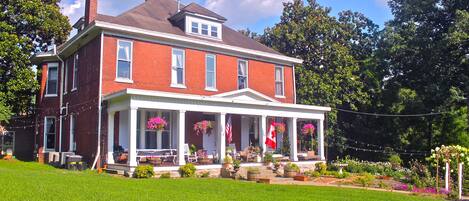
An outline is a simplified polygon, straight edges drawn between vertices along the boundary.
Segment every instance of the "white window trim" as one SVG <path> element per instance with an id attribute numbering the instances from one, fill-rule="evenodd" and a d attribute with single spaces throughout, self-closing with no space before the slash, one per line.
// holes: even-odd
<path id="1" fill-rule="evenodd" d="M 248 88 L 249 88 L 249 64 L 248 60 L 244 59 L 238 59 L 236 70 L 237 70 L 237 87 L 239 91 L 239 64 L 239 63 L 244 61 L 245 63 L 246 61 L 246 85 L 245 89 Z"/>
<path id="2" fill-rule="evenodd" d="M 133 55 L 134 53 L 133 42 L 134 41 L 118 39 L 120 40 L 117 40 L 116 57 L 116 71 L 115 80 L 116 82 L 125 83 L 133 83 L 133 72 L 132 74 L 133 68 Z M 126 42 L 130 43 L 130 52 L 131 50 L 130 57 L 130 70 L 129 68 L 130 79 L 126 78 L 122 78 L 118 77 L 119 51 L 119 43 L 121 42 Z"/>
<path id="3" fill-rule="evenodd" d="M 79 54 L 77 53 L 73 55 L 73 67 L 72 71 L 73 69 L 72 76 L 72 88 L 71 92 L 77 91 L 78 88 L 77 84 L 78 86 L 78 66 L 77 66 L 79 58 Z M 75 72 L 76 70 L 76 74 Z"/>
<path id="4" fill-rule="evenodd" d="M 177 48 L 172 48 L 171 54 L 171 83 L 170 87 L 175 88 L 183 89 L 187 89 L 186 82 L 186 54 L 185 49 Z M 172 57 L 173 57 L 175 51 L 181 51 L 183 56 L 183 60 L 182 64 L 183 70 L 183 83 L 181 84 L 177 83 L 177 70 L 175 71 L 172 69 L 176 66 L 173 66 L 173 61 Z M 173 75 L 174 71 L 176 74 L 176 80 L 172 80 Z"/>
<path id="5" fill-rule="evenodd" d="M 222 24 L 211 21 L 198 18 L 191 16 L 187 16 L 186 19 L 186 34 L 199 37 L 213 40 L 217 40 L 221 41 L 222 39 L 222 28 L 223 30 Z M 197 23 L 198 27 L 198 28 L 197 32 L 192 32 L 192 22 Z M 217 29 L 217 37 L 212 36 L 211 31 L 212 27 L 216 27 Z M 202 25 L 207 25 L 207 35 L 202 34 Z"/>
<path id="6" fill-rule="evenodd" d="M 286 98 L 285 95 L 285 73 L 284 66 L 280 65 L 275 65 L 274 70 L 274 79 L 275 93 L 275 97 L 278 98 Z M 276 87 L 277 83 L 276 76 L 276 70 L 277 68 L 281 68 L 282 74 L 282 93 L 281 95 L 277 94 L 277 90 Z"/>
<path id="7" fill-rule="evenodd" d="M 56 121 L 56 117 L 54 116 L 46 116 L 44 117 L 44 121 L 43 138 L 43 153 L 47 152 L 51 152 L 55 151 L 56 145 L 56 143 L 54 143 L 54 148 L 52 149 L 48 149 L 47 146 L 47 119 L 49 118 L 54 120 L 52 121 Z M 57 127 L 54 123 L 55 129 L 55 137 L 57 134 Z"/>
<path id="8" fill-rule="evenodd" d="M 63 82 L 64 80 L 63 91 L 64 95 L 66 95 L 68 92 L 68 70 L 69 72 L 68 65 L 68 60 L 67 60 L 63 63 L 65 63 L 64 68 L 64 75 Z"/>
<path id="9" fill-rule="evenodd" d="M 59 79 L 58 74 L 59 76 L 59 64 L 56 62 L 52 62 L 47 64 L 47 73 L 46 84 L 45 93 L 44 97 L 57 97 L 58 95 L 59 87 Z M 51 65 L 56 65 L 53 67 L 57 68 L 57 83 L 56 90 L 55 94 L 48 94 L 49 80 L 50 74 L 49 70 Z"/>
<path id="10" fill-rule="evenodd" d="M 215 54 L 206 54 L 205 59 L 205 77 L 206 75 L 205 82 L 205 89 L 206 91 L 210 91 L 217 92 L 217 57 Z M 208 69 L 208 59 L 210 56 L 213 57 L 214 61 L 214 72 L 213 70 L 214 76 L 213 82 L 214 86 L 212 87 L 208 86 L 208 79 L 207 75 Z"/>
<path id="11" fill-rule="evenodd" d="M 199 34 L 200 30 L 200 23 L 195 21 L 193 21 L 192 20 L 191 25 L 190 33 L 197 34 Z M 197 24 L 197 32 L 193 32 L 194 25 L 193 27 L 194 22 L 195 23 Z"/>
<path id="12" fill-rule="evenodd" d="M 75 130 L 76 124 L 76 116 L 72 114 L 70 116 L 69 134 L 70 139 L 69 140 L 69 151 L 76 151 L 75 148 L 76 148 L 74 143 L 72 142 L 74 142 L 74 138 L 76 133 L 75 132 L 76 128 Z M 73 138 L 72 135 L 72 131 L 73 133 Z M 74 119 L 75 121 L 75 122 L 73 121 Z"/>

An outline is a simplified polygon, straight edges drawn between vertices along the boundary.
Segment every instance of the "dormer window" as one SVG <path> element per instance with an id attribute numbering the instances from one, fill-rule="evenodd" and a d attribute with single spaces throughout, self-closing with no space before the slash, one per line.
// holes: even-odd
<path id="1" fill-rule="evenodd" d="M 186 16 L 186 33 L 192 35 L 219 40 L 221 40 L 222 39 L 220 30 L 222 26 L 219 22 L 202 19 L 192 16 Z"/>
<path id="2" fill-rule="evenodd" d="M 218 37 L 218 28 L 214 26 L 212 26 L 211 29 L 211 36 L 214 37 Z"/>
<path id="3" fill-rule="evenodd" d="M 208 25 L 206 24 L 202 24 L 202 35 L 208 35 Z"/>
<path id="4" fill-rule="evenodd" d="M 195 22 L 192 22 L 192 33 L 198 34 L 199 32 L 199 23 Z"/>

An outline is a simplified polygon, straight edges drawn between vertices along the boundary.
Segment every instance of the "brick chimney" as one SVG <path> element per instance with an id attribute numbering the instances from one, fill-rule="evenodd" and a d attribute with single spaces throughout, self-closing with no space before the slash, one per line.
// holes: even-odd
<path id="1" fill-rule="evenodd" d="M 86 0 L 85 9 L 85 19 L 84 17 L 85 23 L 85 27 L 95 20 L 97 16 L 98 0 Z"/>

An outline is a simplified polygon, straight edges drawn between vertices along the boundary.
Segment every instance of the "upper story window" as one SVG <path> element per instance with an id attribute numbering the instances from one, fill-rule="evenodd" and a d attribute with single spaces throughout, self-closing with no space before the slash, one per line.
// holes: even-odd
<path id="1" fill-rule="evenodd" d="M 194 33 L 198 34 L 199 32 L 199 23 L 196 22 L 192 22 L 191 29 L 192 33 Z"/>
<path id="2" fill-rule="evenodd" d="M 44 140 L 44 144 L 45 150 L 55 150 L 55 145 L 56 127 L 56 118 L 54 117 L 47 117 L 45 118 L 44 129 L 44 136 L 43 134 Z"/>
<path id="3" fill-rule="evenodd" d="M 248 62 L 245 60 L 238 60 L 238 89 L 243 89 L 248 88 Z"/>
<path id="4" fill-rule="evenodd" d="M 185 88 L 185 51 L 181 49 L 176 49 L 175 47 L 172 51 L 172 75 L 171 79 L 172 81 L 171 83 L 173 87 L 181 87 Z"/>
<path id="5" fill-rule="evenodd" d="M 47 79 L 46 86 L 46 96 L 55 96 L 57 95 L 58 87 L 58 63 L 48 63 Z"/>
<path id="6" fill-rule="evenodd" d="M 131 81 L 132 79 L 132 75 L 131 77 L 132 71 L 132 52 L 133 46 L 132 42 L 129 41 L 119 40 L 118 43 L 117 59 L 116 80 L 119 81 Z"/>
<path id="7" fill-rule="evenodd" d="M 214 26 L 212 26 L 211 29 L 211 36 L 214 37 L 218 37 L 218 27 Z"/>
<path id="8" fill-rule="evenodd" d="M 65 63 L 64 74 L 65 74 L 64 76 L 63 83 L 64 81 L 63 86 L 63 93 L 66 94 L 67 94 L 68 86 L 67 87 L 68 83 L 68 62 L 67 60 L 63 63 Z"/>
<path id="9" fill-rule="evenodd" d="M 284 96 L 284 68 L 281 66 L 275 66 L 275 95 L 278 96 Z"/>
<path id="10" fill-rule="evenodd" d="M 202 35 L 208 35 L 209 31 L 208 28 L 209 30 L 209 26 L 206 24 L 202 24 L 202 32 L 201 30 Z"/>
<path id="11" fill-rule="evenodd" d="M 73 70 L 72 91 L 73 91 L 77 90 L 78 82 L 78 71 L 79 59 L 79 55 L 77 54 L 75 54 L 73 62 Z"/>
<path id="12" fill-rule="evenodd" d="M 206 90 L 216 90 L 216 56 L 212 54 L 207 54 L 206 57 Z"/>

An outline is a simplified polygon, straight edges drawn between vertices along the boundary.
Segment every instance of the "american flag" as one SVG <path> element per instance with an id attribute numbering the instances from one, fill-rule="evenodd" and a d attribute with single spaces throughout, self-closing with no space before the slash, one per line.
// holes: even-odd
<path id="1" fill-rule="evenodd" d="M 231 144 L 232 140 L 232 122 L 231 117 L 230 115 L 226 124 L 225 131 L 227 142 L 229 144 Z"/>

